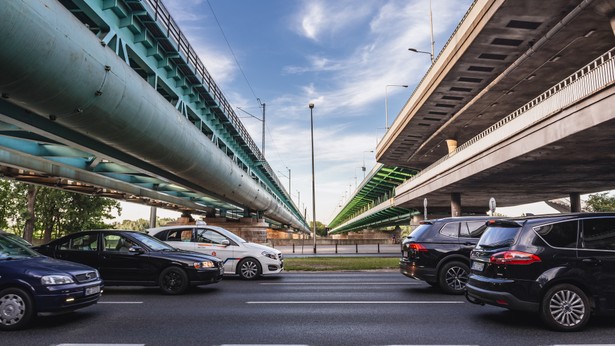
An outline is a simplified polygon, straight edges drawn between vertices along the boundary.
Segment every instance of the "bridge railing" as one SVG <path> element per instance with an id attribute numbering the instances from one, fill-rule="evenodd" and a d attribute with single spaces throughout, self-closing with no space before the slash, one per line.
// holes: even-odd
<path id="1" fill-rule="evenodd" d="M 548 117 L 601 90 L 615 82 L 615 48 L 613 48 L 557 84 L 547 90 L 512 113 L 497 122 L 453 151 L 432 164 L 407 181 L 407 183 L 417 179 L 432 169 L 446 161 L 454 155 L 468 148 L 498 129 L 502 128 L 513 120 L 531 111 L 534 117 L 528 117 L 522 128 L 525 128 Z"/>
<path id="2" fill-rule="evenodd" d="M 178 53 L 182 54 L 184 59 L 196 75 L 201 79 L 200 82 L 207 87 L 208 94 L 219 104 L 220 108 L 229 121 L 239 134 L 242 139 L 248 146 L 256 158 L 256 162 L 262 162 L 262 167 L 266 171 L 282 194 L 285 195 L 281 183 L 265 159 L 260 150 L 253 140 L 228 101 L 207 70 L 188 40 L 181 31 L 161 0 L 143 0 L 150 6 L 154 20 L 160 24 L 166 31 L 166 36 L 174 45 Z M 287 195 L 287 199 L 293 204 L 292 199 Z M 284 204 L 289 210 L 293 209 Z"/>

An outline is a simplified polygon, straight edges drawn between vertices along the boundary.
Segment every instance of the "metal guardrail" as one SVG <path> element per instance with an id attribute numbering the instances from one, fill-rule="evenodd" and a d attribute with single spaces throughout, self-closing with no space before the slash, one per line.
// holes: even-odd
<path id="1" fill-rule="evenodd" d="M 458 153 L 468 148 L 496 130 L 522 115 L 532 112 L 535 117 L 529 117 L 522 128 L 526 128 L 571 105 L 586 97 L 591 95 L 615 82 L 615 48 L 613 48 L 568 77 L 524 105 L 460 146 L 454 151 L 441 158 L 408 180 L 406 184 L 415 180 Z"/>

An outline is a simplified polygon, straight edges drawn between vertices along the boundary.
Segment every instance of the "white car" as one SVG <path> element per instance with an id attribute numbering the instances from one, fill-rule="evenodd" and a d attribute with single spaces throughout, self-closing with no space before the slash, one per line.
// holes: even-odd
<path id="1" fill-rule="evenodd" d="M 258 278 L 262 275 L 275 274 L 280 273 L 283 269 L 283 257 L 281 252 L 273 248 L 258 244 L 248 242 L 235 234 L 221 227 L 207 225 L 203 222 L 199 222 L 195 225 L 187 225 L 167 226 L 148 229 L 147 233 L 167 243 L 176 248 L 203 253 L 217 257 L 224 261 L 224 274 L 238 274 L 243 279 L 249 280 Z"/>

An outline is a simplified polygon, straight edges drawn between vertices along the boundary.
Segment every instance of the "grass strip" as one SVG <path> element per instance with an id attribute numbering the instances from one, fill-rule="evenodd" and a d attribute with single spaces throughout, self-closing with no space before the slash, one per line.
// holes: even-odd
<path id="1" fill-rule="evenodd" d="M 390 269 L 399 269 L 399 258 L 364 257 L 307 257 L 303 258 L 284 258 L 284 271 L 328 271 L 351 270 L 367 270 Z"/>

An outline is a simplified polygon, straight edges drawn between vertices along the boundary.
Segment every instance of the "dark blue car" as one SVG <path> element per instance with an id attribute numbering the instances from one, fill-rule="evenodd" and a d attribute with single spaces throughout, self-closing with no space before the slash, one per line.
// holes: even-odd
<path id="1" fill-rule="evenodd" d="M 102 291 L 103 283 L 98 273 L 94 268 L 84 265 L 50 258 L 40 254 L 0 231 L 0 330 L 14 330 L 22 328 L 28 324 L 37 313 L 45 313 L 68 312 L 83 308 L 97 303 Z"/>

